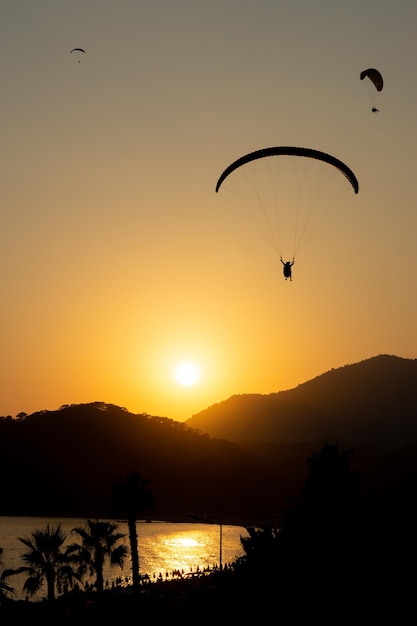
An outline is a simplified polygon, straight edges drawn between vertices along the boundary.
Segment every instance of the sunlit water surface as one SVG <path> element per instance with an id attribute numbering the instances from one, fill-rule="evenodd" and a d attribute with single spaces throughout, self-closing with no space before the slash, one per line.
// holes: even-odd
<path id="1" fill-rule="evenodd" d="M 237 526 L 194 523 L 172 523 L 155 521 L 151 523 L 137 522 L 141 576 L 147 576 L 152 581 L 171 579 L 179 572 L 183 575 L 191 575 L 218 567 L 231 564 L 244 553 L 240 539 L 248 534 L 245 528 Z M 28 549 L 19 541 L 19 537 L 29 537 L 35 529 L 44 529 L 47 524 L 55 527 L 59 524 L 67 537 L 66 544 L 81 540 L 78 536 L 71 534 L 72 529 L 79 526 L 85 527 L 86 519 L 70 518 L 0 517 L 0 546 L 3 550 L 3 563 L 5 568 L 14 568 L 23 565 L 21 555 Z M 107 564 L 104 571 L 106 583 L 109 587 L 116 584 L 124 586 L 131 583 L 130 551 L 123 568 L 110 568 Z M 25 595 L 22 589 L 25 575 L 10 577 L 7 582 L 14 588 L 15 593 L 12 597 L 16 599 L 23 599 Z M 121 520 L 118 524 L 118 531 L 126 535 L 125 541 L 129 549 L 127 524 Z M 32 600 L 42 600 L 46 594 L 46 589 L 33 596 Z"/>

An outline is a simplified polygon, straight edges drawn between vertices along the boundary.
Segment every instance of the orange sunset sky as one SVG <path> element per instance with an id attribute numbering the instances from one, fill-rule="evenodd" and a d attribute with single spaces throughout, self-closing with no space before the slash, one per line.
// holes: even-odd
<path id="1" fill-rule="evenodd" d="M 1 117 L 0 340 L 0 416 L 55 409 L 64 404 L 100 401 L 121 405 L 130 411 L 182 420 L 235 394 L 275 392 L 293 387 L 334 368 L 385 353 L 417 358 L 417 190 L 416 186 L 417 6 L 414 0 L 330 2 L 323 0 L 120 0 L 13 0 L 0 7 L 2 111 Z M 298 253 L 292 282 L 284 281 L 278 255 L 264 239 L 246 211 L 226 194 L 215 193 L 216 181 L 226 166 L 245 153 L 272 145 L 304 146 L 331 153 L 354 170 L 361 188 L 332 210 Z M 181 362 L 193 363 L 200 373 L 192 385 L 181 385 L 174 374 Z M 384 76 L 384 88 L 378 95 L 359 74 L 367 67 L 377 67 Z M 85 54 L 69 54 L 74 47 L 83 47 Z"/>

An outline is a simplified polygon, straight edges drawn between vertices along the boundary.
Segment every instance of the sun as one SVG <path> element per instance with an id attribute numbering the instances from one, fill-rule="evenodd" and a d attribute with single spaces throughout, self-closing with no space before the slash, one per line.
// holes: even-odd
<path id="1" fill-rule="evenodd" d="M 200 377 L 200 371 L 197 365 L 191 362 L 181 362 L 176 368 L 174 374 L 175 379 L 181 386 L 188 387 L 195 385 L 199 381 Z"/>

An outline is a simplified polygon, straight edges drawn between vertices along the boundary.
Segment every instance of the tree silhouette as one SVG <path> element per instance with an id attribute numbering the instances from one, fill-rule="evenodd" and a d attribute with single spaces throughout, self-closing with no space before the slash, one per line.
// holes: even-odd
<path id="1" fill-rule="evenodd" d="M 27 564 L 13 571 L 17 574 L 24 572 L 28 573 L 23 589 L 32 596 L 38 592 L 46 580 L 47 587 L 47 597 L 49 601 L 54 600 L 56 590 L 59 594 L 66 589 L 72 587 L 79 578 L 73 568 L 71 559 L 63 549 L 66 537 L 59 524 L 55 527 L 48 525 L 43 529 L 36 529 L 27 537 L 19 537 L 19 541 L 23 543 L 30 550 L 22 554 L 21 559 Z"/>
<path id="2" fill-rule="evenodd" d="M 14 589 L 6 582 L 9 576 L 13 575 L 15 572 L 10 569 L 1 569 L 3 565 L 3 548 L 0 547 L 0 604 L 3 599 L 14 593 Z"/>
<path id="3" fill-rule="evenodd" d="M 132 574 L 133 590 L 137 591 L 140 584 L 140 569 L 138 540 L 136 524 L 137 518 L 137 513 L 142 512 L 142 513 L 151 508 L 154 500 L 153 495 L 149 489 L 150 481 L 142 479 L 136 471 L 132 471 L 123 479 L 119 477 L 113 485 L 113 499 L 111 505 L 113 512 L 126 515 L 128 527 L 131 554 Z"/>
<path id="4" fill-rule="evenodd" d="M 294 498 L 284 515 L 279 537 L 280 545 L 280 582 L 286 586 L 288 599 L 297 590 L 312 607 L 324 602 L 330 608 L 346 602 L 347 598 L 351 596 L 351 604 L 365 592 L 364 577 L 361 568 L 365 571 L 369 560 L 363 556 L 369 535 L 364 513 L 365 509 L 360 487 L 360 475 L 350 467 L 353 455 L 351 450 L 340 453 L 336 443 L 327 443 L 307 461 L 308 474 L 299 499 Z"/>
<path id="5" fill-rule="evenodd" d="M 123 533 L 116 532 L 118 528 L 117 524 L 106 521 L 94 520 L 88 519 L 85 528 L 81 527 L 75 527 L 71 532 L 81 537 L 81 544 L 76 542 L 68 546 L 67 551 L 79 564 L 78 572 L 82 577 L 89 568 L 90 574 L 96 575 L 95 586 L 97 591 L 100 593 L 104 590 L 104 564 L 107 559 L 111 566 L 118 566 L 122 568 L 127 554 L 127 548 L 122 542 L 125 536 Z"/>

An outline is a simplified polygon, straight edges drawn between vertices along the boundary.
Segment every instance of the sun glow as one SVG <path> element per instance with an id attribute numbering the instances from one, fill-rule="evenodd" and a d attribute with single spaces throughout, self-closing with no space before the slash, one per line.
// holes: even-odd
<path id="1" fill-rule="evenodd" d="M 185 548 L 196 548 L 202 545 L 196 539 L 192 537 L 182 536 L 177 536 L 166 542 L 168 545 L 180 547 Z"/>
<path id="2" fill-rule="evenodd" d="M 181 386 L 188 387 L 195 385 L 199 381 L 200 377 L 200 371 L 198 367 L 194 363 L 190 362 L 181 362 L 176 368 L 174 374 L 174 378 Z"/>

